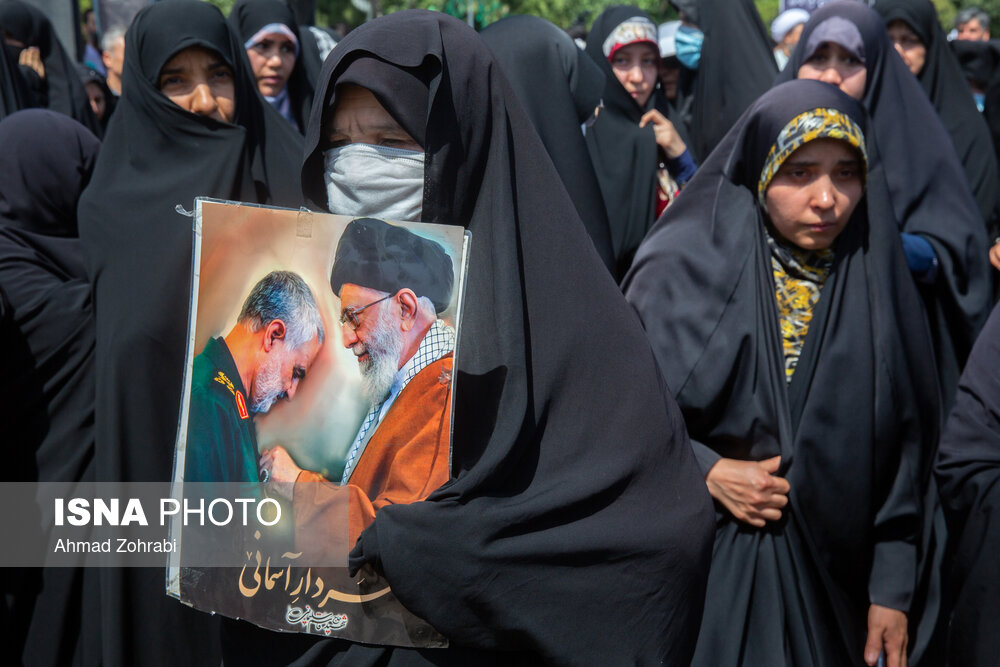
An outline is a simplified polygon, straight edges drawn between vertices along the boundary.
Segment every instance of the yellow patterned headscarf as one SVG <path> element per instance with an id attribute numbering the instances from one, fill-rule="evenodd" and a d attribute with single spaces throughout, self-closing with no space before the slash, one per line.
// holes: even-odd
<path id="1" fill-rule="evenodd" d="M 858 150 L 862 158 L 863 178 L 867 176 L 867 155 L 864 136 L 859 126 L 848 116 L 842 112 L 831 108 L 817 108 L 802 113 L 791 120 L 780 132 L 767 157 L 759 178 L 758 191 L 758 199 L 764 207 L 766 189 L 786 159 L 803 145 L 816 139 L 827 138 L 841 140 Z"/>

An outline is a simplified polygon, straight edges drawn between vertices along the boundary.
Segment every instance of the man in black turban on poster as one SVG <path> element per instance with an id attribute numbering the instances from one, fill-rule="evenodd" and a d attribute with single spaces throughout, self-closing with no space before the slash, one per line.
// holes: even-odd
<path id="1" fill-rule="evenodd" d="M 378 508 L 390 504 L 403 504 L 422 500 L 449 479 L 451 421 L 450 396 L 455 330 L 437 317 L 451 301 L 454 274 L 451 260 L 441 245 L 404 229 L 370 217 L 351 221 L 339 242 L 331 275 L 331 286 L 342 302 L 341 322 L 344 345 L 355 354 L 370 407 L 348 452 L 341 484 L 348 485 L 351 544 L 373 520 Z M 295 491 L 297 543 L 312 538 L 323 540 L 327 503 L 337 503 L 337 495 L 321 485 L 306 484 Z M 300 471 L 283 448 L 277 447 L 264 454 L 261 463 L 277 492 L 291 499 L 295 481 L 328 481 L 317 473 Z"/>

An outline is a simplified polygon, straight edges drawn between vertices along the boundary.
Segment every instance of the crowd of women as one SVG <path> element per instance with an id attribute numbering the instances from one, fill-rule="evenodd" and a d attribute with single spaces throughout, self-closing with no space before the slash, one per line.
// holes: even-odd
<path id="1" fill-rule="evenodd" d="M 5 569 L 2 629 L 5 664 L 394 664 L 912 665 L 993 665 L 1000 659 L 1000 581 L 993 566 L 1000 530 L 991 510 L 1000 500 L 1000 315 L 994 316 L 990 241 L 1000 204 L 1000 176 L 989 133 L 928 0 L 834 1 L 811 13 L 780 74 L 771 41 L 751 0 L 672 0 L 680 19 L 666 49 L 652 17 L 632 6 L 609 7 L 594 20 L 583 49 L 561 29 L 536 16 L 507 17 L 479 33 L 443 13 L 410 10 L 372 20 L 353 31 L 328 53 L 280 0 L 239 0 L 228 18 L 199 0 L 166 0 L 141 9 L 127 30 L 121 92 L 108 123 L 97 122 L 82 81 L 42 12 L 18 0 L 0 0 L 0 339 L 6 351 L 0 403 L 8 455 L 3 481 L 170 481 L 181 398 L 193 249 L 191 222 L 177 211 L 199 196 L 352 215 L 389 210 L 393 184 L 373 181 L 350 204 L 331 207 L 330 123 L 342 85 L 362 86 L 377 100 L 373 117 L 420 147 L 424 187 L 411 207 L 422 221 L 461 225 L 473 233 L 456 384 L 450 480 L 422 502 L 384 507 L 356 544 L 351 560 L 380 569 L 400 601 L 450 640 L 448 649 L 413 650 L 278 633 L 196 611 L 165 597 L 162 569 Z M 902 58 L 889 35 L 903 24 L 923 46 L 921 62 Z M 401 150 L 388 138 L 370 151 L 372 175 Z M 676 58 L 669 91 L 661 78 L 661 55 Z"/>

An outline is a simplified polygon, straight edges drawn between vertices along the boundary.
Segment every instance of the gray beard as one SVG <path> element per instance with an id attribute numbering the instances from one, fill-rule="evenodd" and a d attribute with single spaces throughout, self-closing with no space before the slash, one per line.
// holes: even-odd
<path id="1" fill-rule="evenodd" d="M 362 382 L 362 390 L 373 407 L 387 398 L 399 369 L 399 362 L 403 347 L 403 338 L 401 333 L 397 330 L 389 309 L 391 302 L 383 302 L 379 307 L 379 316 L 364 345 L 364 350 L 369 354 L 369 359 L 359 363 Z"/>
<path id="2" fill-rule="evenodd" d="M 269 359 L 257 372 L 254 382 L 254 388 L 250 403 L 250 410 L 258 415 L 268 412 L 275 402 L 284 394 L 280 372 L 280 364 L 277 360 L 273 361 Z"/>

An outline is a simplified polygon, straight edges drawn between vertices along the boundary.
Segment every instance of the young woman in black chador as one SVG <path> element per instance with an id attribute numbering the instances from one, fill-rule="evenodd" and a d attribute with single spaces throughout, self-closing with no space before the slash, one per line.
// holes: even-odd
<path id="1" fill-rule="evenodd" d="M 883 649 L 892 667 L 905 661 L 908 613 L 913 595 L 922 522 L 921 498 L 940 419 L 929 334 L 913 281 L 909 277 L 893 219 L 864 192 L 867 168 L 864 112 L 857 103 L 831 85 L 798 80 L 772 89 L 751 107 L 703 165 L 686 192 L 649 233 L 623 283 L 626 297 L 637 309 L 665 377 L 682 410 L 708 489 L 717 502 L 717 527 L 706 605 L 693 665 L 821 665 L 874 664 Z"/>

